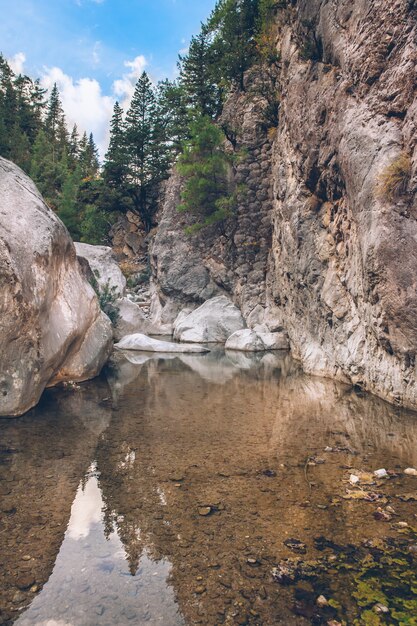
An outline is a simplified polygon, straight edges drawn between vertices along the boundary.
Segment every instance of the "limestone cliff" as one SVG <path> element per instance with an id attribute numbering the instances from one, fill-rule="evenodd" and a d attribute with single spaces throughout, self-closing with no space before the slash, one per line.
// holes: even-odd
<path id="1" fill-rule="evenodd" d="M 191 238 L 184 234 L 186 219 L 176 212 L 181 182 L 175 174 L 168 185 L 160 226 L 151 251 L 155 290 L 154 313 L 171 322 L 180 308 L 197 303 L 217 293 L 227 292 L 241 308 L 248 325 L 265 324 L 270 328 L 284 327 L 289 334 L 292 351 L 307 371 L 357 384 L 397 404 L 416 407 L 417 293 L 417 211 L 415 207 L 417 153 L 416 44 L 417 6 L 413 0 L 292 0 L 277 10 L 276 39 L 279 61 L 269 73 L 273 78 L 268 91 L 258 87 L 265 84 L 259 67 L 246 76 L 246 92 L 231 94 L 220 123 L 233 132 L 236 148 L 245 148 L 245 158 L 236 169 L 236 181 L 245 183 L 248 190 L 233 219 Z M 268 128 L 266 113 L 271 90 L 275 90 L 280 103 L 277 129 Z M 398 186 L 389 177 L 394 171 L 400 178 Z"/>

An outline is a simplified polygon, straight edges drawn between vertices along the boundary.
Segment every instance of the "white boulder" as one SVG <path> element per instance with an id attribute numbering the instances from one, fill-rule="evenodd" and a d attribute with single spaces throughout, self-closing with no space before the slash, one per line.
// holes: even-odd
<path id="1" fill-rule="evenodd" d="M 258 332 L 257 330 L 245 329 L 236 332 L 229 337 L 225 345 L 226 350 L 246 351 L 251 352 L 275 350 L 288 350 L 289 348 L 288 335 L 284 332 L 278 332 L 274 333 L 270 332 Z"/>
<path id="2" fill-rule="evenodd" d="M 182 353 L 204 353 L 209 352 L 206 348 L 199 346 L 187 346 L 170 342 L 163 341 L 151 338 L 142 334 L 139 333 L 130 335 L 124 337 L 119 343 L 115 344 L 115 347 L 121 350 L 131 350 L 149 352 Z"/>
<path id="3" fill-rule="evenodd" d="M 225 343 L 229 336 L 235 332 L 244 328 L 245 323 L 239 309 L 225 296 L 217 296 L 207 301 L 188 315 L 184 317 L 180 314 L 174 324 L 174 338 L 182 342 L 197 343 Z"/>
<path id="4" fill-rule="evenodd" d="M 261 351 L 265 350 L 264 344 L 260 338 L 254 330 L 247 329 L 237 331 L 230 336 L 227 340 L 225 346 L 226 349 L 244 351 Z"/>
<path id="5" fill-rule="evenodd" d="M 124 337 L 135 333 L 152 334 L 158 334 L 158 328 L 147 318 L 145 316 L 140 306 L 129 299 L 130 298 L 125 297 L 116 300 L 115 305 L 118 315 L 115 325 L 114 332 L 115 340 L 119 341 Z"/>
<path id="6" fill-rule="evenodd" d="M 264 350 L 289 350 L 289 341 L 288 336 L 286 332 L 257 332 L 258 336 L 264 345 Z"/>
<path id="7" fill-rule="evenodd" d="M 118 264 L 114 258 L 111 247 L 94 245 L 76 242 L 75 245 L 77 256 L 81 262 L 87 263 L 97 283 L 100 293 L 108 287 L 116 297 L 120 297 L 125 294 L 126 286 L 126 280 Z"/>
<path id="8" fill-rule="evenodd" d="M 97 376 L 112 350 L 112 331 L 110 321 L 101 311 L 93 289 L 82 275 L 73 243 L 66 228 L 52 210 L 47 207 L 33 182 L 15 165 L 0 157 L 0 415 L 9 416 L 21 415 L 37 403 L 45 387 L 61 381 L 81 381 Z"/>

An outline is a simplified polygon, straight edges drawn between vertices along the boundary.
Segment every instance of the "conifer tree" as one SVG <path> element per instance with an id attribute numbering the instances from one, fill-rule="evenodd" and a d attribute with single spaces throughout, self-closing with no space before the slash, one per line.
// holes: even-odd
<path id="1" fill-rule="evenodd" d="M 153 223 L 153 218 L 157 208 L 157 198 L 160 184 L 167 174 L 169 167 L 169 152 L 161 121 L 159 117 L 156 96 L 151 82 L 146 72 L 143 73 L 136 85 L 131 104 L 126 117 L 125 143 L 128 159 L 130 191 L 135 209 L 141 217 L 146 230 L 151 230 Z"/>
<path id="2" fill-rule="evenodd" d="M 158 117 L 161 121 L 169 146 L 171 154 L 171 158 L 174 160 L 181 150 L 184 141 L 189 138 L 189 128 L 191 119 L 189 110 L 186 103 L 186 97 L 184 89 L 178 81 L 171 81 L 167 79 L 158 84 L 157 91 Z"/>
<path id="3" fill-rule="evenodd" d="M 110 141 L 108 150 L 105 156 L 103 171 L 103 177 L 104 191 L 101 204 L 106 211 L 111 212 L 119 211 L 124 212 L 134 208 L 129 185 L 129 160 L 125 138 L 125 126 L 123 118 L 123 111 L 117 101 L 114 106 L 112 119 L 110 125 Z"/>
<path id="4" fill-rule="evenodd" d="M 256 57 L 256 42 L 257 26 L 259 18 L 259 0 L 219 0 L 208 23 L 208 30 L 213 36 L 213 47 L 216 51 L 219 65 L 224 79 L 228 82 L 237 85 L 240 89 L 244 90 L 244 73 L 253 63 Z"/>
<path id="5" fill-rule="evenodd" d="M 221 108 L 222 92 L 217 72 L 216 53 L 212 45 L 209 34 L 204 27 L 199 34 L 191 39 L 188 55 L 181 57 L 179 63 L 180 71 L 180 83 L 184 91 L 187 105 L 196 110 L 199 115 L 215 117 L 219 114 Z"/>
<path id="6" fill-rule="evenodd" d="M 221 221 L 230 216 L 235 202 L 234 190 L 230 188 L 229 179 L 229 172 L 231 157 L 224 151 L 223 144 L 225 138 L 220 128 L 208 117 L 202 117 L 193 123 L 191 129 L 191 138 L 184 147 L 184 151 L 179 160 L 179 172 L 185 177 L 185 184 L 182 196 L 182 204 L 178 207 L 180 211 L 190 212 L 198 216 L 202 221 L 196 224 L 191 228 L 191 232 L 198 230 L 202 227 Z"/>
<path id="7" fill-rule="evenodd" d="M 87 139 L 87 135 L 85 132 L 79 145 L 79 162 L 81 166 L 82 178 L 93 178 L 97 176 L 100 166 L 99 164 L 98 151 L 91 132 Z"/>
<path id="8" fill-rule="evenodd" d="M 55 83 L 52 89 L 48 102 L 45 123 L 45 131 L 51 143 L 52 153 L 52 160 L 55 162 L 59 161 L 62 154 L 63 149 L 67 147 L 68 139 L 68 135 L 65 123 L 65 117 L 60 98 L 57 84 Z"/>
<path id="9" fill-rule="evenodd" d="M 79 137 L 78 128 L 76 124 L 74 124 L 69 140 L 68 149 L 68 153 L 69 165 L 71 169 L 75 169 L 79 156 Z"/>

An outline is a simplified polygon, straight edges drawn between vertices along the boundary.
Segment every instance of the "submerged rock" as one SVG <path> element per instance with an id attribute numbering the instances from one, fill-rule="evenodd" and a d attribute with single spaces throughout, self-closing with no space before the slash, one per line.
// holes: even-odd
<path id="1" fill-rule="evenodd" d="M 174 324 L 174 337 L 180 341 L 194 343 L 225 343 L 230 336 L 235 332 L 244 328 L 245 323 L 239 309 L 225 296 L 218 296 L 206 301 L 205 303 L 185 317 L 180 314 Z"/>
<path id="2" fill-rule="evenodd" d="M 52 210 L 47 207 L 33 182 L 16 166 L 4 159 L 0 159 L 0 415 L 11 416 L 21 415 L 37 403 L 45 387 L 64 381 L 82 381 L 96 376 L 108 358 L 112 347 L 112 333 L 110 321 L 101 311 L 93 289 L 82 275 L 73 243 L 66 228 Z"/>
<path id="3" fill-rule="evenodd" d="M 210 351 L 205 348 L 198 346 L 188 346 L 159 340 L 151 338 L 139 333 L 130 335 L 124 337 L 115 347 L 121 350 L 130 350 L 150 352 L 192 353 L 205 353 Z"/>

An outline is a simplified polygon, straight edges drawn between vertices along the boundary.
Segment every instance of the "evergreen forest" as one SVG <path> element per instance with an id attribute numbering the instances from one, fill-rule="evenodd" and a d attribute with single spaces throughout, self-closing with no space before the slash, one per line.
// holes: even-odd
<path id="1" fill-rule="evenodd" d="M 255 64 L 270 64 L 276 61 L 274 54 L 273 14 L 284 3 L 273 0 L 219 0 L 207 22 L 202 24 L 200 32 L 192 38 L 187 55 L 178 57 L 178 78 L 154 84 L 145 71 L 137 82 L 133 97 L 126 112 L 116 101 L 110 127 L 110 143 L 103 163 L 100 162 L 93 135 L 79 131 L 76 125 L 68 129 L 57 84 L 48 95 L 39 80 L 23 75 L 15 75 L 6 59 L 0 55 L 0 155 L 13 161 L 32 177 L 48 204 L 62 219 L 74 240 L 97 244 L 107 242 L 110 228 L 119 215 L 131 211 L 140 217 L 144 228 L 148 233 L 155 225 L 161 186 L 175 163 L 186 180 L 180 209 L 197 215 L 195 230 L 226 218 L 231 214 L 236 190 L 229 188 L 228 171 L 232 156 L 225 150 L 226 130 L 218 123 L 226 97 L 233 90 L 245 90 L 245 72 Z"/>

